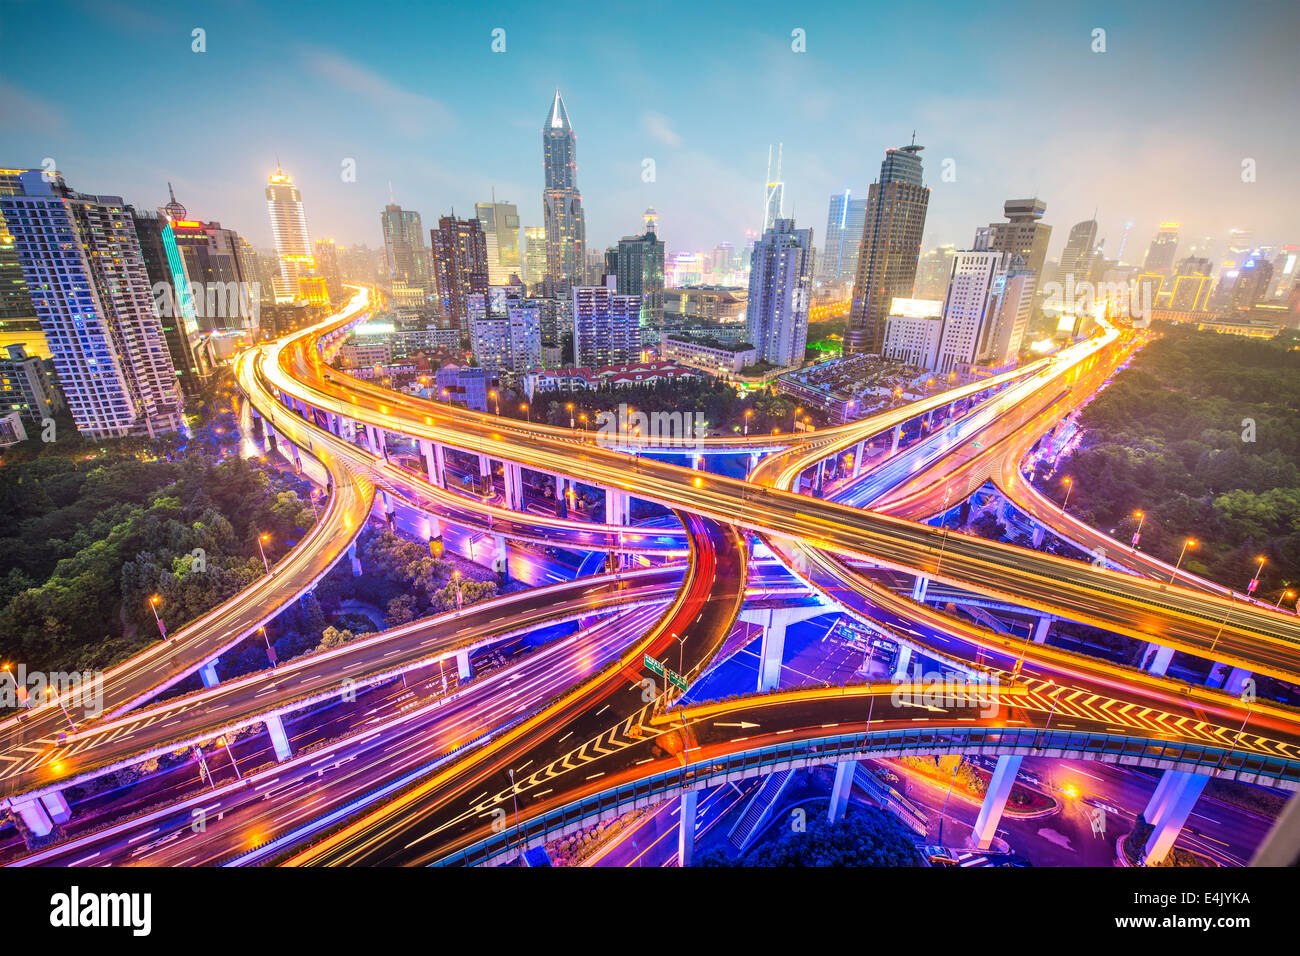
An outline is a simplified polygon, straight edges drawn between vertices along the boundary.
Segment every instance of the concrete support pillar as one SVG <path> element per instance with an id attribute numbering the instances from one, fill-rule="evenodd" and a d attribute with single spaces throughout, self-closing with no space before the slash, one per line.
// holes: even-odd
<path id="1" fill-rule="evenodd" d="M 372 424 L 364 423 L 363 440 L 365 450 L 374 455 L 378 455 L 378 441 L 376 435 L 376 429 Z"/>
<path id="2" fill-rule="evenodd" d="M 691 456 L 691 468 L 694 470 L 701 470 L 704 457 L 702 454 L 695 454 Z"/>
<path id="3" fill-rule="evenodd" d="M 504 479 L 506 507 L 511 510 L 520 511 L 524 509 L 523 493 L 522 470 L 520 465 L 510 462 L 504 462 Z"/>
<path id="4" fill-rule="evenodd" d="M 426 439 L 419 439 L 418 443 L 420 451 L 425 463 L 427 476 L 431 484 L 440 488 L 444 487 L 442 452 L 442 447 Z"/>
<path id="5" fill-rule="evenodd" d="M 71 818 L 71 810 L 62 793 L 57 790 L 43 795 L 40 799 L 52 821 L 57 824 L 67 823 Z"/>
<path id="6" fill-rule="evenodd" d="M 833 823 L 843 818 L 847 809 L 848 801 L 852 789 L 854 776 L 858 762 L 854 760 L 845 760 L 837 763 L 833 783 L 830 794 L 830 801 L 828 809 L 828 821 Z"/>
<path id="7" fill-rule="evenodd" d="M 925 600 L 926 594 L 928 588 L 929 578 L 924 575 L 919 575 L 915 578 L 911 596 L 912 600 L 922 604 Z"/>
<path id="8" fill-rule="evenodd" d="M 1252 676 L 1252 672 L 1244 668 L 1238 667 L 1234 667 L 1228 675 L 1223 684 L 1223 690 L 1228 693 L 1236 695 L 1240 695 L 1244 689 L 1246 683 Z"/>
<path id="9" fill-rule="evenodd" d="M 1033 529 L 1032 536 L 1032 543 L 1035 548 L 1041 547 L 1042 544 L 1045 538 L 1045 529 L 1040 525 L 1036 524 Z"/>
<path id="10" fill-rule="evenodd" d="M 480 489 L 483 494 L 490 494 L 493 490 L 493 474 L 490 459 L 484 455 L 478 455 L 480 482 Z"/>
<path id="11" fill-rule="evenodd" d="M 1205 775 L 1187 772 L 1167 771 L 1166 773 L 1179 773 L 1179 778 L 1171 782 L 1162 807 L 1154 820 L 1148 820 L 1154 828 L 1145 846 L 1144 859 L 1148 865 L 1160 862 L 1172 847 L 1182 828 L 1200 796 L 1209 778 Z"/>
<path id="12" fill-rule="evenodd" d="M 274 714 L 266 717 L 264 722 L 270 736 L 276 757 L 279 762 L 284 762 L 292 758 L 292 750 L 280 716 Z"/>
<path id="13" fill-rule="evenodd" d="M 11 804 L 11 808 L 22 821 L 28 830 L 36 837 L 45 837 L 53 830 L 53 823 L 40 800 L 31 799 L 23 802 Z"/>
<path id="14" fill-rule="evenodd" d="M 384 428 L 375 427 L 374 432 L 377 448 L 376 454 L 386 459 L 387 455 L 386 446 L 386 434 Z"/>
<path id="15" fill-rule="evenodd" d="M 866 440 L 860 442 L 855 446 L 852 476 L 855 479 L 861 475 L 866 447 Z"/>
<path id="16" fill-rule="evenodd" d="M 628 525 L 629 497 L 626 493 L 617 491 L 613 489 L 605 489 L 605 500 L 606 512 L 605 523 L 609 525 Z"/>
<path id="17" fill-rule="evenodd" d="M 1042 644 L 1046 641 L 1054 618 L 1047 616 L 1041 616 L 1035 624 L 1032 638 L 1035 643 Z"/>
<path id="18" fill-rule="evenodd" d="M 975 824 L 972 838 L 978 848 L 983 849 L 989 848 L 996 833 L 1004 807 L 1012 789 L 1023 758 L 1019 755 L 1001 755 L 998 760 Z"/>
<path id="19" fill-rule="evenodd" d="M 497 533 L 494 537 L 494 558 L 493 565 L 499 576 L 501 585 L 510 581 L 509 572 L 509 552 L 505 536 Z"/>
<path id="20" fill-rule="evenodd" d="M 925 420 L 925 428 L 927 432 L 931 431 L 934 412 L 932 410 L 927 413 Z"/>
<path id="21" fill-rule="evenodd" d="M 1164 676 L 1166 673 L 1174 652 L 1174 648 L 1160 645 L 1153 642 L 1148 644 L 1147 653 L 1150 657 L 1149 663 L 1145 664 L 1145 669 L 1153 675 Z M 1154 654 L 1150 653 L 1154 648 Z"/>
<path id="22" fill-rule="evenodd" d="M 199 672 L 204 688 L 211 688 L 216 686 L 220 683 L 216 668 L 216 659 L 206 662 Z"/>
<path id="23" fill-rule="evenodd" d="M 687 791 L 682 794 L 680 799 L 678 847 L 678 865 L 684 868 L 692 865 L 695 837 L 696 812 L 698 791 Z"/>
<path id="24" fill-rule="evenodd" d="M 458 670 L 458 674 L 461 681 L 467 681 L 472 679 L 473 675 L 472 667 L 470 661 L 470 654 L 469 650 L 463 650 L 456 653 L 456 659 Z"/>
<path id="25" fill-rule="evenodd" d="M 554 482 L 555 506 L 557 516 L 563 519 L 568 517 L 568 501 L 567 497 L 568 481 L 564 476 L 558 475 L 554 475 Z"/>
<path id="26" fill-rule="evenodd" d="M 761 692 L 776 689 L 779 684 L 787 625 L 785 617 L 779 613 L 779 609 L 768 609 L 762 637 L 757 690 Z"/>
<path id="27" fill-rule="evenodd" d="M 354 577 L 359 577 L 362 573 L 362 565 L 358 554 L 356 542 L 354 541 L 349 545 L 348 552 L 348 556 L 351 562 Z"/>
<path id="28" fill-rule="evenodd" d="M 903 432 L 903 427 L 901 423 L 894 428 L 890 453 L 891 456 L 897 453 L 900 442 Z"/>

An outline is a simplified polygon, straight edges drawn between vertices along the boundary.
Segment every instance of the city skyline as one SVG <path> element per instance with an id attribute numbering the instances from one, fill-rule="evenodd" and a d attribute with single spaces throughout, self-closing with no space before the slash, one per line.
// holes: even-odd
<path id="1" fill-rule="evenodd" d="M 995 219 L 1005 198 L 1036 196 L 1046 202 L 1055 259 L 1072 224 L 1098 213 L 1099 236 L 1112 256 L 1130 222 L 1126 259 L 1138 260 L 1161 221 L 1180 220 L 1184 237 L 1209 235 L 1222 245 L 1229 228 L 1246 227 L 1260 244 L 1290 242 L 1286 218 L 1297 206 L 1297 186 L 1282 178 L 1298 135 L 1275 119 L 1286 107 L 1286 56 L 1268 57 L 1297 17 L 1282 5 L 1264 5 L 1226 26 L 1196 15 L 1208 7 L 1174 8 L 1186 27 L 1173 34 L 1154 29 L 1161 11 L 1091 11 L 1087 19 L 1023 8 L 1015 66 L 989 64 L 989 51 L 1000 49 L 999 25 L 953 9 L 923 69 L 896 80 L 903 56 L 882 41 L 865 70 L 851 53 L 854 17 L 882 39 L 906 27 L 904 14 L 785 14 L 761 7 L 741 25 L 733 12 L 694 17 L 678 37 L 673 17 L 627 19 L 618 33 L 590 27 L 565 38 L 573 54 L 560 66 L 548 55 L 558 31 L 528 12 L 492 19 L 454 10 L 438 18 L 444 65 L 435 73 L 418 65 L 419 28 L 388 37 L 385 23 L 359 23 L 344 46 L 318 37 L 329 27 L 295 19 L 290 43 L 274 45 L 278 16 L 249 7 L 205 28 L 206 53 L 191 52 L 194 16 L 155 5 L 109 23 L 91 11 L 66 23 L 70 53 L 112 37 L 141 67 L 113 90 L 80 87 L 55 74 L 34 85 L 36 54 L 13 42 L 38 8 L 19 4 L 3 37 L 12 68 L 4 83 L 11 162 L 38 168 L 46 157 L 78 188 L 119 193 L 141 209 L 164 205 L 168 180 L 199 218 L 227 221 L 261 249 L 271 245 L 259 189 L 278 161 L 299 187 L 313 234 L 379 247 L 377 216 L 390 195 L 428 221 L 491 198 L 518 205 L 522 226 L 543 225 L 538 113 L 560 88 L 579 140 L 579 175 L 591 249 L 604 248 L 632 232 L 647 205 L 660 210 L 660 234 L 671 249 L 709 249 L 759 230 L 768 145 L 783 143 L 784 215 L 822 235 L 829 196 L 846 188 L 865 197 L 882 151 L 908 143 L 914 129 L 927 148 L 926 184 L 933 192 L 923 249 L 947 242 L 970 249 L 975 228 Z M 753 50 L 746 69 L 707 54 L 711 26 L 728 34 L 728 49 Z M 1037 73 L 1078 91 L 1067 106 L 1025 80 Z M 1209 57 L 1191 79 L 1157 67 L 1197 51 Z M 1135 110 L 1132 70 L 1145 69 L 1141 103 L 1161 106 Z M 135 109 L 106 121 L 112 98 L 127 98 Z M 1097 26 L 1106 30 L 1106 53 L 1090 52 Z M 156 147 L 142 160 L 130 147 L 144 137 Z M 417 27 L 427 15 L 411 9 L 394 13 Z M 1255 160 L 1255 182 L 1241 182 L 1245 159 Z M 491 52 L 497 28 L 504 29 L 505 53 Z M 793 52 L 795 30 L 804 30 L 805 53 Z M 343 181 L 347 160 L 355 161 L 356 181 Z M 644 182 L 644 160 L 653 160 L 654 182 Z M 1186 123 L 1216 109 L 1214 123 Z M 652 60 L 675 69 L 629 68 Z M 283 95 L 298 105 L 289 113 L 276 104 Z"/>

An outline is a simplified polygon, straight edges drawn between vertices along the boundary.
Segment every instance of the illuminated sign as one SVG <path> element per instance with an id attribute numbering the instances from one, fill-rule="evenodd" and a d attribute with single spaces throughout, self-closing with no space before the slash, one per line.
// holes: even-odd
<path id="1" fill-rule="evenodd" d="M 937 318 L 941 316 L 943 304 L 942 300 L 911 299 L 895 297 L 891 302 L 890 315 L 907 318 Z"/>

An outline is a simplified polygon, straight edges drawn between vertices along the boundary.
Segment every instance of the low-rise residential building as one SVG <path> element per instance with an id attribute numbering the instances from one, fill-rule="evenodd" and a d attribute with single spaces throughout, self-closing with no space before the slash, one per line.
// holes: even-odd
<path id="1" fill-rule="evenodd" d="M 753 365 L 757 360 L 757 350 L 751 342 L 725 342 L 715 338 L 690 336 L 679 334 L 665 333 L 661 336 L 660 355 L 662 359 L 706 371 L 711 374 L 726 377 L 738 375 L 745 366 Z"/>

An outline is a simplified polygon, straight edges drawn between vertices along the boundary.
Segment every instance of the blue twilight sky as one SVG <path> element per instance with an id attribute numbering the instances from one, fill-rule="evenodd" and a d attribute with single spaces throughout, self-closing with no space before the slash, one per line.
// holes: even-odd
<path id="1" fill-rule="evenodd" d="M 218 219 L 262 247 L 271 241 L 262 189 L 277 157 L 300 186 L 313 236 L 380 245 L 379 214 L 391 186 L 399 204 L 422 213 L 426 228 L 453 208 L 463 216 L 491 194 L 518 204 L 523 225 L 541 225 L 541 125 L 558 86 L 578 135 L 579 179 L 593 248 L 636 231 L 645 206 L 655 205 L 669 250 L 709 249 L 759 226 L 768 143 L 783 142 L 786 213 L 824 237 L 829 193 L 848 187 L 864 197 L 886 147 L 905 144 L 916 129 L 932 191 L 924 245 L 950 241 L 969 248 L 977 226 L 1000 218 L 1003 199 L 1036 194 L 1047 202 L 1055 257 L 1071 224 L 1098 211 L 1106 251 L 1114 256 L 1126 221 L 1134 223 L 1124 258 L 1139 261 L 1158 221 L 1182 220 L 1184 247 L 1207 235 L 1221 256 L 1230 227 L 1252 228 L 1256 242 L 1300 242 L 1296 55 L 1300 5 L 1293 2 L 919 3 L 660 2 L 645 4 L 342 2 L 291 3 L 94 0 L 0 1 L 0 166 L 37 166 L 48 156 L 80 191 L 117 194 L 146 207 L 164 204 L 168 179 L 194 217 Z M 207 53 L 190 51 L 194 27 L 206 29 Z M 343 182 L 339 170 L 346 158 L 356 161 L 357 182 Z M 506 53 L 491 52 L 493 28 L 505 29 Z M 1106 53 L 1092 53 L 1093 29 L 1104 28 Z M 1255 160 L 1256 182 L 1241 182 L 1245 158 Z M 805 31 L 806 53 L 791 51 L 794 29 Z M 643 159 L 655 160 L 656 181 L 642 182 Z M 940 178 L 945 158 L 956 179 Z"/>

